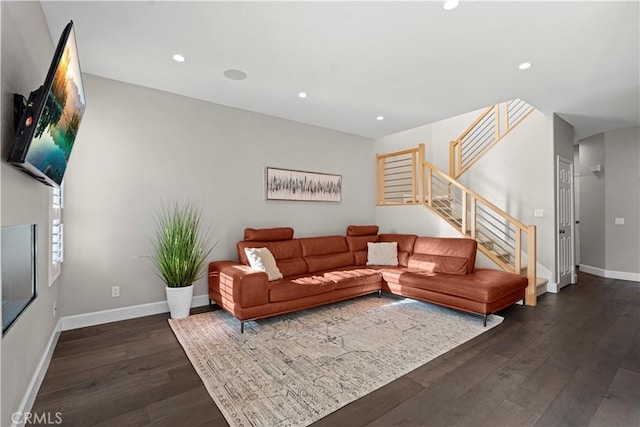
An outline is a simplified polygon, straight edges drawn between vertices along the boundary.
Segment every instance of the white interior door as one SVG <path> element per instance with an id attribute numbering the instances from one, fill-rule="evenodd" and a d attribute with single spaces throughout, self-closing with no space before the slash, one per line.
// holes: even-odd
<path id="1" fill-rule="evenodd" d="M 574 202 L 573 162 L 558 156 L 557 161 L 557 216 L 557 228 L 558 232 L 557 241 L 557 283 L 560 288 L 571 283 L 575 283 L 575 262 L 574 229 L 575 219 Z"/>

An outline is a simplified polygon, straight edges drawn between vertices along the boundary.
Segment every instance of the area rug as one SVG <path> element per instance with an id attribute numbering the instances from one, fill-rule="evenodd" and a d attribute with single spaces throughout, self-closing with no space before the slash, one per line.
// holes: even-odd
<path id="1" fill-rule="evenodd" d="M 501 323 L 503 318 L 491 314 L 485 329 L 481 317 L 417 301 L 389 296 L 367 296 L 347 301 L 263 320 L 246 322 L 244 334 L 240 334 L 238 320 L 221 310 L 194 315 L 180 320 L 168 320 L 172 329 L 216 404 L 231 426 L 305 426 L 390 382 Z"/>

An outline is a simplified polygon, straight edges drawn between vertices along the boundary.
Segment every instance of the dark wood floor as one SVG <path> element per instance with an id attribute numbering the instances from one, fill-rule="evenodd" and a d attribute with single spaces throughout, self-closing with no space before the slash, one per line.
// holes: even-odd
<path id="1" fill-rule="evenodd" d="M 640 426 L 640 284 L 596 277 L 580 273 L 578 284 L 566 287 L 560 293 L 543 295 L 535 308 L 514 306 L 500 313 L 506 318 L 501 325 L 317 422 L 317 426 L 422 426 Z M 205 389 L 166 322 L 166 314 L 63 332 L 61 336 L 32 412 L 60 412 L 65 426 L 218 426 L 227 424 Z"/>

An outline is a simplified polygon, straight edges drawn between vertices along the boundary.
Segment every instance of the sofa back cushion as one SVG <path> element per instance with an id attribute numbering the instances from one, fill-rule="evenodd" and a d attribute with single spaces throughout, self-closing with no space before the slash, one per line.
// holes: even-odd
<path id="1" fill-rule="evenodd" d="M 425 237 L 418 237 L 415 242 L 413 253 L 409 258 L 408 266 L 412 268 L 417 268 L 428 271 L 464 275 L 472 272 L 474 268 L 477 248 L 477 243 L 475 240 L 466 238 L 447 238 Z"/>
<path id="2" fill-rule="evenodd" d="M 359 266 L 367 264 L 368 248 L 368 243 L 378 243 L 378 234 L 373 235 L 347 235 L 345 238 L 347 242 L 349 250 L 353 253 L 354 260 L 354 264 Z"/>
<path id="3" fill-rule="evenodd" d="M 245 228 L 244 233 L 244 241 L 264 242 L 267 241 L 277 241 L 292 240 L 294 233 L 294 229 L 290 227 L 277 227 L 275 228 L 265 228 L 261 229 Z"/>
<path id="4" fill-rule="evenodd" d="M 379 227 L 376 225 L 348 225 L 346 235 L 349 236 L 369 236 L 378 234 Z"/>
<path id="5" fill-rule="evenodd" d="M 413 253 L 413 249 L 417 236 L 412 234 L 380 234 L 378 241 L 381 242 L 398 242 L 398 264 L 404 267 L 408 267 L 409 256 Z"/>
<path id="6" fill-rule="evenodd" d="M 307 265 L 302 256 L 302 252 L 299 239 L 290 239 L 292 240 L 272 241 L 241 241 L 237 243 L 237 249 L 239 261 L 242 264 L 249 265 L 244 249 L 247 248 L 255 248 L 264 247 L 268 248 L 275 258 L 278 269 L 282 272 L 283 276 L 289 276 L 293 275 L 304 274 L 308 272 Z"/>
<path id="7" fill-rule="evenodd" d="M 308 271 L 312 273 L 320 271 L 334 269 L 343 267 L 353 265 L 353 254 L 349 250 L 345 237 L 341 236 L 323 236 L 319 237 L 312 237 L 299 239 L 302 251 L 302 255 L 308 266 Z"/>

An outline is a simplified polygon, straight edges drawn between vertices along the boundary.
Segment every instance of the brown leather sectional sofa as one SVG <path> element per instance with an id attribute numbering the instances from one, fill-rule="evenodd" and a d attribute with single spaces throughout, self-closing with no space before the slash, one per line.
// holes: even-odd
<path id="1" fill-rule="evenodd" d="M 218 261 L 209 263 L 209 299 L 240 320 L 242 332 L 245 321 L 273 316 L 382 291 L 483 315 L 485 327 L 488 315 L 524 299 L 527 277 L 497 270 L 475 268 L 477 242 L 473 239 L 421 237 L 409 234 L 378 234 L 378 226 L 348 226 L 346 236 L 330 236 L 293 238 L 294 229 L 286 227 L 263 229 L 245 229 L 244 240 L 237 243 L 238 261 Z M 250 269 L 244 248 L 266 247 L 273 255 L 284 278 L 268 282 L 267 273 Z M 397 242 L 399 266 L 367 266 L 367 242 Z"/>

